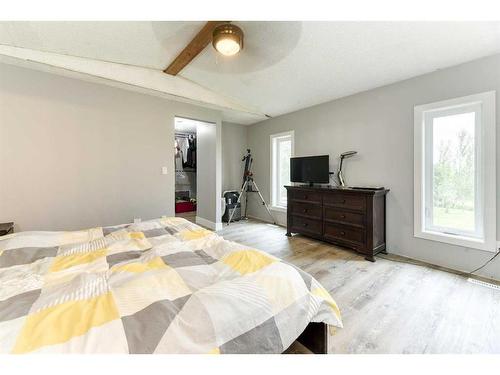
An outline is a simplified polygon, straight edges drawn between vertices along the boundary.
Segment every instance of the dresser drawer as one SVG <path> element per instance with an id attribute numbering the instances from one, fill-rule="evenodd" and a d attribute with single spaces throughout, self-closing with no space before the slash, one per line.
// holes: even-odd
<path id="1" fill-rule="evenodd" d="M 365 216 L 364 214 L 347 211 L 340 209 L 328 207 L 325 207 L 324 212 L 324 217 L 325 221 L 333 221 L 344 224 L 350 225 L 354 225 L 364 227 L 365 223 Z"/>
<path id="2" fill-rule="evenodd" d="M 322 201 L 322 194 L 318 192 L 311 191 L 305 190 L 298 190 L 292 192 L 292 200 L 297 201 L 316 203 L 320 204 Z"/>
<path id="3" fill-rule="evenodd" d="M 346 208 L 350 210 L 365 211 L 366 209 L 366 201 L 365 197 L 361 195 L 340 194 L 334 193 L 336 194 L 325 194 L 323 198 L 324 205 L 329 205 L 335 207 L 342 208 Z"/>
<path id="4" fill-rule="evenodd" d="M 325 223 L 324 236 L 326 238 L 336 240 L 343 242 L 353 243 L 361 245 L 365 244 L 365 230 L 351 227 L 346 227 L 338 225 L 333 224 Z"/>
<path id="5" fill-rule="evenodd" d="M 291 219 L 292 223 L 291 222 L 292 232 L 320 235 L 322 234 L 322 222 L 318 220 L 315 220 L 293 215 Z"/>
<path id="6" fill-rule="evenodd" d="M 318 204 L 311 203 L 293 202 L 291 206 L 291 210 L 292 214 L 300 215 L 314 218 L 321 219 L 322 217 L 322 206 Z"/>

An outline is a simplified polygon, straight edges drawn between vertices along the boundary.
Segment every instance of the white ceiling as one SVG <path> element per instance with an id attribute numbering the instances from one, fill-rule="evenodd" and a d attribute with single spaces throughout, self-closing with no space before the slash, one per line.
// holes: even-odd
<path id="1" fill-rule="evenodd" d="M 245 44 L 242 53 L 230 58 L 219 55 L 210 46 L 180 73 L 180 78 L 198 85 L 224 98 L 228 98 L 251 112 L 276 116 L 317 104 L 500 52 L 500 22 L 236 22 L 245 32 Z M 157 71 L 164 69 L 200 29 L 205 22 L 0 22 L 0 44 L 65 55 L 141 67 Z M 258 121 L 263 117 L 249 118 L 233 114 L 231 120 L 246 123 Z"/>

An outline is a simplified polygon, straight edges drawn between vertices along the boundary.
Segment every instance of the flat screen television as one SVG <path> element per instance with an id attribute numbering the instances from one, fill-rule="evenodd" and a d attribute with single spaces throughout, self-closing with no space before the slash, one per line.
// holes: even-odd
<path id="1" fill-rule="evenodd" d="M 311 185 L 314 183 L 329 183 L 329 155 L 319 155 L 321 156 L 299 157 L 290 158 L 290 181 L 292 182 L 307 183 Z"/>

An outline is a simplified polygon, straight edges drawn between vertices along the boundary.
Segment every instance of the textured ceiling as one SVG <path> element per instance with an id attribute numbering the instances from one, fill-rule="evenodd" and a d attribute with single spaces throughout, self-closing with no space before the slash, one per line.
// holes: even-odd
<path id="1" fill-rule="evenodd" d="M 179 74 L 182 77 L 258 112 L 275 116 L 440 69 L 500 52 L 500 22 L 235 22 L 245 31 L 245 44 L 242 53 L 230 58 L 218 55 L 210 46 Z M 0 44 L 20 47 L 160 70 L 166 67 L 202 26 L 204 22 L 0 22 Z"/>
<path id="2" fill-rule="evenodd" d="M 144 67 L 163 70 L 168 64 L 187 44 L 204 24 L 203 22 L 102 22 L 0 22 L 0 44 L 8 45 L 56 53 Z"/>

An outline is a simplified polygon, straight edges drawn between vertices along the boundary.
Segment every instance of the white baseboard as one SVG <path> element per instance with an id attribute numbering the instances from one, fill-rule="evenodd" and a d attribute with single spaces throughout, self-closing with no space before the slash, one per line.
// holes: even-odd
<path id="1" fill-rule="evenodd" d="M 247 214 L 247 216 L 248 218 L 263 222 L 268 222 L 266 223 L 274 224 L 270 219 L 266 218 L 266 219 L 259 217 Z M 286 223 L 287 222 L 283 223 L 278 220 L 276 221 L 276 225 L 283 227 L 286 227 Z"/>
<path id="2" fill-rule="evenodd" d="M 217 223 L 213 222 L 198 216 L 196 216 L 196 220 L 195 218 L 196 223 L 209 229 L 214 231 L 218 231 L 222 229 L 223 226 L 221 222 Z"/>

